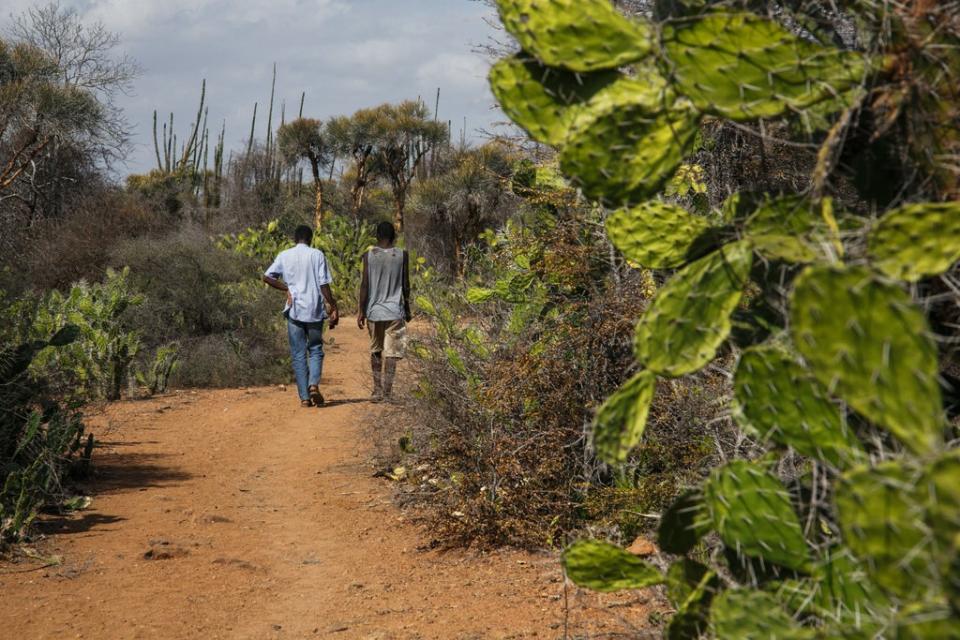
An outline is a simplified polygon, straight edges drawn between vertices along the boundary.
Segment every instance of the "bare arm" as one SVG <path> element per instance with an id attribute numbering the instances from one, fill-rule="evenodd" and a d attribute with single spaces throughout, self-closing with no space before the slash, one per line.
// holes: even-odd
<path id="1" fill-rule="evenodd" d="M 405 321 L 409 323 L 412 319 L 412 315 L 410 305 L 411 288 L 409 272 L 409 253 L 404 250 L 403 257 L 403 275 L 402 286 L 404 305 Z"/>
<path id="2" fill-rule="evenodd" d="M 325 300 L 331 308 L 329 319 L 329 323 L 330 329 L 335 329 L 339 322 L 339 313 L 337 303 L 329 283 L 321 286 L 321 292 Z"/>
<path id="3" fill-rule="evenodd" d="M 366 318 L 365 314 L 367 306 L 369 291 L 369 284 L 368 267 L 367 254 L 364 254 L 362 260 L 362 276 L 359 296 L 358 327 L 361 329 L 365 328 Z"/>
<path id="4" fill-rule="evenodd" d="M 293 303 L 291 294 L 287 285 L 280 280 L 264 274 L 262 281 L 271 287 L 278 290 L 286 292 L 288 304 L 292 305 Z"/>

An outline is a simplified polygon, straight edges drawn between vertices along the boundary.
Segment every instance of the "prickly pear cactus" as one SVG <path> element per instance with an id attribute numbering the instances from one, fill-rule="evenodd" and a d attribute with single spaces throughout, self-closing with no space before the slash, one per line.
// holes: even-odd
<path id="1" fill-rule="evenodd" d="M 618 68 L 643 59 L 651 50 L 651 30 L 648 24 L 629 20 L 619 14 L 607 0 L 496 0 L 504 27 L 517 39 L 524 50 L 534 55 L 545 64 L 581 72 Z"/>
<path id="2" fill-rule="evenodd" d="M 735 547 L 740 554 L 764 559 L 775 564 L 799 571 L 809 570 L 811 558 L 799 519 L 791 503 L 789 495 L 779 479 L 761 466 L 747 461 L 736 461 L 716 470 L 705 485 L 704 498 L 714 528 L 728 546 Z"/>
<path id="3" fill-rule="evenodd" d="M 491 70 L 489 78 L 493 92 L 509 117 L 528 132 L 534 140 L 557 146 L 564 141 L 577 113 L 595 93 L 618 78 L 618 74 L 610 71 L 581 75 L 561 69 L 548 67 L 535 60 L 522 55 L 498 62 Z"/>
<path id="4" fill-rule="evenodd" d="M 920 453 L 933 451 L 941 444 L 944 424 L 938 374 L 937 350 L 924 316 L 901 288 L 878 280 L 869 270 L 857 267 L 818 266 L 809 268 L 797 279 L 791 299 L 791 329 L 794 345 L 810 366 L 812 373 L 830 390 L 867 418 L 889 429 L 910 450 Z"/>
<path id="5" fill-rule="evenodd" d="M 735 120 L 750 120 L 780 116 L 789 109 L 800 110 L 832 97 L 862 81 L 866 70 L 865 62 L 860 54 L 819 46 L 792 34 L 770 20 L 746 13 L 715 13 L 694 21 L 665 26 L 663 33 L 665 56 L 664 66 L 669 70 L 674 85 L 702 111 Z"/>
<path id="6" fill-rule="evenodd" d="M 734 379 L 735 398 L 746 427 L 754 431 L 760 439 L 791 447 L 803 455 L 828 462 L 839 469 L 864 458 L 865 454 L 839 406 L 833 402 L 825 388 L 784 348 L 776 345 L 762 345 L 748 350 L 741 356 Z"/>
<path id="7" fill-rule="evenodd" d="M 663 269 L 680 267 L 698 257 L 701 250 L 710 240 L 712 226 L 705 218 L 691 214 L 679 206 L 656 201 L 652 201 L 633 208 L 621 209 L 607 219 L 606 226 L 610 240 L 623 254 L 625 258 L 648 268 Z"/>
<path id="8" fill-rule="evenodd" d="M 730 316 L 739 303 L 753 262 L 752 250 L 748 243 L 734 243 L 694 263 L 679 272 L 660 291 L 638 325 L 636 331 L 635 348 L 638 361 L 651 371 L 667 377 L 678 377 L 700 370 L 715 357 L 717 350 L 729 335 L 732 326 Z"/>
<path id="9" fill-rule="evenodd" d="M 876 269 L 894 279 L 914 282 L 926 276 L 939 275 L 947 270 L 960 259 L 960 203 L 910 205 L 888 213 L 879 222 L 868 237 L 870 257 Z"/>
<path id="10" fill-rule="evenodd" d="M 498 0 L 503 23 L 524 50 L 520 57 L 500 63 L 490 78 L 505 111 L 536 138 L 556 147 L 562 171 L 585 197 L 616 210 L 607 219 L 608 236 L 627 260 L 650 268 L 677 269 L 638 322 L 634 351 L 640 371 L 598 409 L 593 442 L 601 461 L 621 465 L 642 437 L 657 379 L 690 375 L 711 364 L 728 343 L 735 317 L 765 328 L 738 337 L 717 369 L 735 360 L 732 412 L 755 447 L 767 450 L 758 460 L 729 459 L 700 486 L 686 489 L 661 518 L 657 538 L 662 552 L 675 557 L 666 574 L 608 543 L 578 542 L 563 557 L 568 576 L 580 586 L 607 591 L 664 583 L 677 612 L 665 631 L 669 638 L 960 638 L 960 463 L 942 399 L 939 342 L 916 296 L 926 278 L 946 274 L 960 258 L 960 207 L 954 202 L 912 204 L 875 217 L 842 209 L 835 215 L 828 174 L 850 157 L 843 155 L 861 109 L 884 115 L 890 128 L 905 118 L 908 69 L 925 68 L 925 83 L 946 78 L 936 116 L 955 124 L 959 59 L 937 31 L 947 23 L 916 18 L 939 3 L 837 2 L 855 26 L 869 25 L 870 51 L 830 46 L 806 28 L 817 21 L 792 4 L 765 17 L 737 10 L 703 11 L 710 2 L 655 3 L 654 15 L 671 17 L 658 24 L 622 16 L 604 0 Z M 717 117 L 747 123 L 777 118 L 789 130 L 825 131 L 808 187 L 797 186 L 797 195 L 734 193 L 710 221 L 656 198 L 698 144 L 698 132 Z M 915 183 L 956 185 L 955 162 L 929 168 L 946 154 L 924 150 Z M 946 142 L 927 137 L 933 150 L 953 144 L 953 125 L 935 128 Z"/>

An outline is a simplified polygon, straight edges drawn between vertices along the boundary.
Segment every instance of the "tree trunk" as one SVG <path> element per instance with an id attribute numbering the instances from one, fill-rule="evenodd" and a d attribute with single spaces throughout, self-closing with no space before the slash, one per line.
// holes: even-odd
<path id="1" fill-rule="evenodd" d="M 315 212 L 314 223 L 315 231 L 319 232 L 322 228 L 323 216 L 323 188 L 319 170 L 319 160 L 315 157 L 309 157 L 316 192 L 315 207 Z"/>
<path id="2" fill-rule="evenodd" d="M 394 223 L 397 233 L 402 233 L 404 229 L 405 199 L 405 192 L 401 192 L 395 195 L 395 218 Z"/>

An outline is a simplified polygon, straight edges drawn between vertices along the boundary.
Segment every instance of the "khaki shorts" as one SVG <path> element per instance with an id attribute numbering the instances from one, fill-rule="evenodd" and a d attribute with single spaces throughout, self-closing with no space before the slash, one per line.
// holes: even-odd
<path id="1" fill-rule="evenodd" d="M 405 321 L 401 319 L 392 321 L 368 321 L 367 324 L 370 337 L 370 350 L 372 354 L 381 354 L 385 357 L 392 358 L 403 358 L 405 354 L 406 342 L 406 332 Z"/>

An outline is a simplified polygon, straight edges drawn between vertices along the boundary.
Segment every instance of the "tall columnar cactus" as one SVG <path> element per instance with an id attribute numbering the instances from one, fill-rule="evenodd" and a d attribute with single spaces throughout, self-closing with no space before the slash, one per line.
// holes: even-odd
<path id="1" fill-rule="evenodd" d="M 850 115 L 877 80 L 946 59 L 937 69 L 954 69 L 938 33 L 916 18 L 936 4 L 842 3 L 855 22 L 886 29 L 875 55 L 814 42 L 797 13 L 782 23 L 741 11 L 713 12 L 658 24 L 622 16 L 605 0 L 497 0 L 503 22 L 524 52 L 495 66 L 490 82 L 506 113 L 536 139 L 557 147 L 561 169 L 586 197 L 618 209 L 607 218 L 608 236 L 629 262 L 651 268 L 677 269 L 637 324 L 635 348 L 639 370 L 597 413 L 593 445 L 600 459 L 620 465 L 641 440 L 658 379 L 683 376 L 706 368 L 729 341 L 735 317 L 750 319 L 757 300 L 771 297 L 780 317 L 729 349 L 735 360 L 733 412 L 739 424 L 769 452 L 758 460 L 733 460 L 715 470 L 702 486 L 686 491 L 662 516 L 658 536 L 662 552 L 678 556 L 666 574 L 606 543 L 579 542 L 563 558 L 568 577 L 586 587 L 606 591 L 664 584 L 677 612 L 666 630 L 669 638 L 789 638 L 960 638 L 960 457 L 948 444 L 937 339 L 909 284 L 946 272 L 960 259 L 960 207 L 955 203 L 913 203 L 873 219 L 837 209 L 825 194 L 825 178 L 841 152 Z M 808 194 L 731 199 L 714 223 L 661 201 L 650 201 L 684 162 L 705 119 L 723 118 L 746 123 L 773 118 L 809 122 L 831 117 Z M 728 566 L 708 566 L 685 556 L 703 545 L 722 548 Z M 905 101 L 888 92 L 873 102 L 875 109 Z M 508 295 L 515 287 L 506 282 L 482 295 Z M 778 276 L 773 286 L 763 277 L 773 269 Z M 958 112 L 955 103 L 937 113 Z"/>

